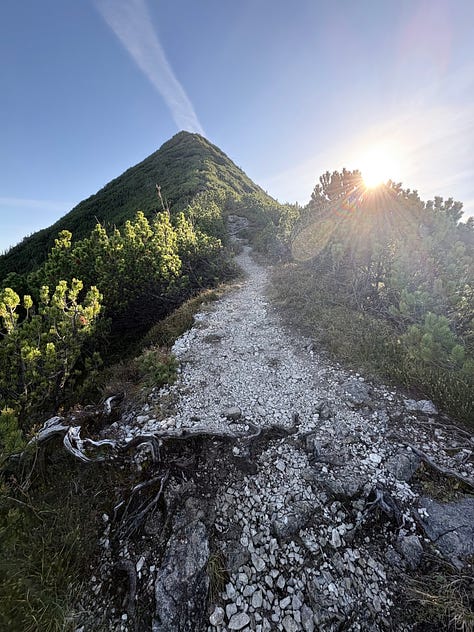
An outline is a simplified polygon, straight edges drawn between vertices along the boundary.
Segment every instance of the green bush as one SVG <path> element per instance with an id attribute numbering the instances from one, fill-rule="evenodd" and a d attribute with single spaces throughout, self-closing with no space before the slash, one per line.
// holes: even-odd
<path id="1" fill-rule="evenodd" d="M 141 355 L 136 358 L 136 362 L 141 378 L 147 385 L 159 388 L 166 384 L 171 384 L 176 380 L 177 374 L 178 363 L 175 357 L 168 351 L 162 348 L 151 348 L 145 350 Z"/>
<path id="2" fill-rule="evenodd" d="M 0 411 L 0 468 L 4 463 L 5 461 L 10 455 L 21 451 L 25 444 L 23 436 L 19 426 L 17 417 L 12 409 L 8 408 L 5 408 Z"/>
<path id="3" fill-rule="evenodd" d="M 390 182 L 373 190 L 366 189 L 359 172 L 344 171 L 324 174 L 315 188 L 310 203 L 303 209 L 293 232 L 292 254 L 301 263 L 289 269 L 290 280 L 282 276 L 279 295 L 287 291 L 299 308 L 296 318 L 309 324 L 337 355 L 354 365 L 358 363 L 369 365 L 377 372 L 418 390 L 455 416 L 468 421 L 474 418 L 472 395 L 474 383 L 474 221 L 460 223 L 462 205 L 450 199 L 423 203 L 416 192 L 402 189 L 401 185 Z M 294 296 L 295 288 L 299 288 L 299 296 Z"/>
<path id="4" fill-rule="evenodd" d="M 19 418 L 23 430 L 27 429 L 33 417 L 44 409 L 56 409 L 64 395 L 66 387 L 72 378 L 85 343 L 94 334 L 96 321 L 101 311 L 101 296 L 96 287 L 91 287 L 81 303 L 78 299 L 84 284 L 73 278 L 70 286 L 64 281 L 60 281 L 52 294 L 47 286 L 42 286 L 37 309 L 29 295 L 25 295 L 22 300 L 11 288 L 0 291 L 0 322 L 3 332 L 3 338 L 0 343 L 0 406 L 14 409 Z"/>

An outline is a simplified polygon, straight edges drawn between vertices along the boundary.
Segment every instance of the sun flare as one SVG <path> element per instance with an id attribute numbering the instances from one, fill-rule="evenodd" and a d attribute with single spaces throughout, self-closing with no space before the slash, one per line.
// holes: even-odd
<path id="1" fill-rule="evenodd" d="M 374 188 L 386 182 L 390 179 L 395 179 L 399 171 L 399 160 L 393 148 L 388 145 L 378 145 L 370 148 L 363 154 L 360 163 L 360 167 L 365 186 L 368 188 Z"/>

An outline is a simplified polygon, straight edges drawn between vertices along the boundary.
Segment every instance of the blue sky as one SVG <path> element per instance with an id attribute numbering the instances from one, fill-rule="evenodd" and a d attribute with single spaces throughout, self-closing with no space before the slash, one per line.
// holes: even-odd
<path id="1" fill-rule="evenodd" d="M 155 150 L 180 129 L 201 132 L 230 156 L 254 180 L 279 200 L 306 203 L 322 171 L 344 168 L 369 168 L 387 158 L 387 176 L 419 191 L 423 200 L 439 195 L 464 201 L 466 214 L 474 214 L 474 47 L 472 35 L 474 3 L 466 0 L 284 0 L 172 0 L 3 0 L 0 9 L 0 252 L 36 229 L 48 226 L 83 199 Z"/>

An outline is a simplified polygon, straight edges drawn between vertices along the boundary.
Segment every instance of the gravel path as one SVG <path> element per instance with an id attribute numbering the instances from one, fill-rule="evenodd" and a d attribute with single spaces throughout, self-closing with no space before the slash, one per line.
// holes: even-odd
<path id="1" fill-rule="evenodd" d="M 252 260 L 249 254 L 249 247 L 245 246 L 237 260 L 247 277 L 241 288 L 219 301 L 215 308 L 197 316 L 197 325 L 175 343 L 173 351 L 184 366 L 179 391 L 189 389 L 189 396 L 181 397 L 178 407 L 177 421 L 182 427 L 196 426 L 196 417 L 207 427 L 222 427 L 222 413 L 234 407 L 241 409 L 243 418 L 261 425 L 277 423 L 291 425 L 293 413 L 298 412 L 307 428 L 311 427 L 315 419 L 315 402 L 328 396 L 326 369 L 314 361 L 313 352 L 308 350 L 308 341 L 290 335 L 282 327 L 277 316 L 266 300 L 267 271 Z"/>
<path id="2" fill-rule="evenodd" d="M 211 617 L 210 630 L 285 630 L 340 629 L 341 621 L 345 621 L 345 629 L 381 629 L 392 604 L 387 589 L 383 566 L 372 554 L 370 543 L 362 541 L 354 548 L 351 531 L 355 531 L 353 511 L 362 520 L 362 513 L 355 508 L 350 513 L 319 484 L 317 474 L 328 475 L 328 467 L 322 462 L 317 473 L 310 465 L 311 455 L 329 442 L 331 451 L 354 430 L 362 432 L 368 423 L 353 406 L 343 387 L 352 386 L 356 403 L 369 396 L 365 383 L 357 379 L 348 384 L 349 375 L 336 367 L 326 365 L 314 352 L 310 341 L 286 331 L 265 297 L 268 272 L 252 260 L 247 246 L 237 260 L 248 277 L 241 287 L 217 303 L 215 307 L 197 317 L 197 325 L 176 342 L 173 350 L 183 364 L 175 422 L 178 427 L 229 428 L 229 417 L 240 417 L 238 423 L 252 422 L 261 426 L 277 424 L 290 427 L 298 418 L 298 437 L 312 432 L 304 443 L 282 439 L 270 446 L 259 458 L 257 474 L 224 489 L 218 507 L 215 529 L 222 534 L 220 544 L 233 566 L 221 603 Z M 358 458 L 361 475 L 352 470 L 349 478 L 358 493 L 365 484 L 371 488 L 375 484 L 381 459 L 370 438 L 366 444 L 351 443 Z M 385 430 L 386 419 L 371 411 L 373 432 Z M 337 458 L 345 461 L 342 447 Z M 226 537 L 227 533 L 236 534 L 233 541 Z"/>
<path id="3" fill-rule="evenodd" d="M 175 402 L 172 414 L 164 419 L 151 419 L 152 404 L 147 404 L 120 430 L 129 439 L 138 433 L 194 429 L 229 431 L 248 429 L 249 425 L 296 427 L 294 434 L 267 442 L 256 459 L 256 471 L 234 480 L 229 475 L 213 499 L 212 550 L 222 552 L 226 567 L 225 582 L 213 596 L 207 616 L 208 632 L 233 630 L 256 631 L 410 630 L 415 628 L 403 622 L 394 603 L 403 574 L 417 568 L 429 543 L 419 525 L 427 513 L 410 480 L 420 461 L 404 437 L 445 466 L 456 467 L 462 475 L 472 476 L 472 465 L 446 452 L 453 445 L 437 420 L 439 415 L 431 402 L 409 400 L 393 390 L 372 383 L 321 358 L 310 340 L 286 330 L 265 295 L 269 272 L 253 260 L 246 245 L 237 260 L 247 276 L 240 286 L 197 316 L 195 326 L 175 343 L 173 350 L 181 364 L 179 381 L 158 394 Z M 232 451 L 235 458 L 246 456 L 237 442 Z M 154 580 L 154 570 L 149 572 L 149 586 Z M 168 630 L 156 624 L 154 631 Z"/>

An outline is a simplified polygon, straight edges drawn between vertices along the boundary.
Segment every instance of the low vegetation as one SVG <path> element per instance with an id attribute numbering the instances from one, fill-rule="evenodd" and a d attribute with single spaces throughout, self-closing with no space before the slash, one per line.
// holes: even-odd
<path id="1" fill-rule="evenodd" d="M 393 183 L 369 190 L 364 186 L 358 171 L 324 174 L 314 190 L 311 201 L 300 213 L 291 234 L 291 261 L 278 269 L 274 277 L 276 298 L 285 309 L 292 323 L 298 323 L 345 363 L 391 380 L 435 401 L 443 410 L 466 423 L 474 420 L 473 396 L 474 390 L 474 221 L 461 222 L 462 205 L 450 199 L 423 203 L 416 193 Z"/>
<path id="2" fill-rule="evenodd" d="M 433 630 L 454 630 L 462 632 L 471 632 L 474 628 L 473 580 L 472 574 L 460 571 L 447 562 L 434 557 L 430 559 L 428 555 L 426 563 L 428 567 L 420 578 L 409 579 L 406 588 L 408 599 L 408 606 L 416 620 Z"/>
<path id="3" fill-rule="evenodd" d="M 121 483 L 117 472 L 105 465 L 78 466 L 76 462 L 59 452 L 54 456 L 46 454 L 47 468 L 38 463 L 39 454 L 33 452 L 24 463 L 24 468 L 9 472 L 0 494 L 0 629 L 18 632 L 56 632 L 73 631 L 76 627 L 69 617 L 72 602 L 80 597 L 83 582 L 91 573 L 90 567 L 96 554 L 97 536 L 103 511 L 109 511 L 113 488 Z"/>
<path id="4" fill-rule="evenodd" d="M 19 431 L 15 412 L 6 408 L 1 414 L 3 461 L 3 481 L 0 492 L 0 629 L 19 631 L 71 632 L 77 628 L 70 612 L 76 611 L 86 579 L 92 574 L 98 553 L 97 535 L 103 525 L 102 514 L 111 515 L 117 492 L 129 484 L 130 473 L 107 463 L 78 464 L 70 455 L 61 451 L 28 449 L 21 461 L 7 456 L 25 449 L 25 436 Z M 176 378 L 177 363 L 170 349 L 175 340 L 192 324 L 194 314 L 224 293 L 227 288 L 222 285 L 214 290 L 205 290 L 185 302 L 165 318 L 154 325 L 140 341 L 135 342 L 129 353 L 118 362 L 105 368 L 96 376 L 103 398 L 120 393 L 125 395 L 124 406 L 128 407 L 143 399 L 150 389 L 172 383 Z M 84 432 L 94 432 L 102 423 L 94 411 L 90 417 L 79 407 L 76 414 L 83 414 Z"/>

